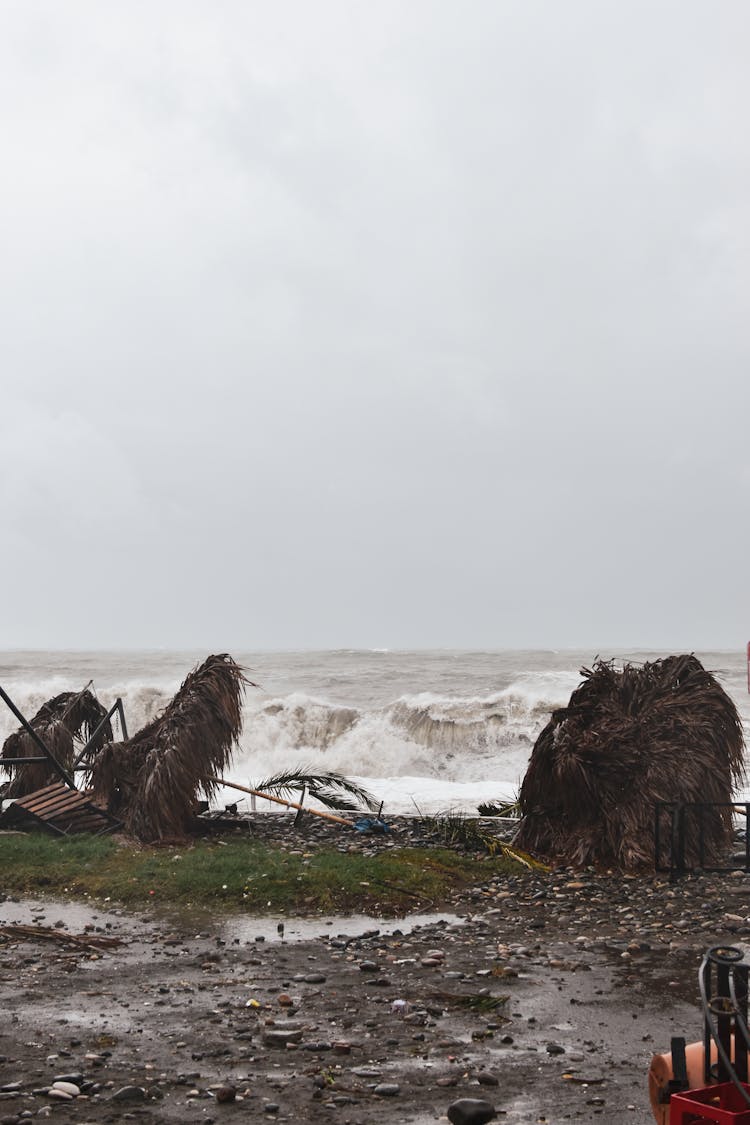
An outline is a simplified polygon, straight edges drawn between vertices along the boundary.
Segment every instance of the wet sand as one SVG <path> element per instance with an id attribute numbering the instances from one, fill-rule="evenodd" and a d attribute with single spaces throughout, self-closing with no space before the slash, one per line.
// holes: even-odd
<path id="1" fill-rule="evenodd" d="M 0 1121 L 23 1120 L 21 1112 L 68 1121 L 206 1122 L 239 1119 L 357 1123 L 445 1121 L 448 1107 L 459 1098 L 486 1098 L 507 1125 L 566 1121 L 651 1123 L 646 1076 L 652 1052 L 667 1049 L 671 1035 L 701 1036 L 695 974 L 705 948 L 718 942 L 741 944 L 749 933 L 746 877 L 692 878 L 674 886 L 654 878 L 632 879 L 560 872 L 492 881 L 454 898 L 442 916 L 373 923 L 366 919 L 287 919 L 282 939 L 273 920 L 135 917 L 67 904 L 2 902 L 0 923 L 66 924 L 71 932 L 123 938 L 117 949 L 89 950 L 0 932 L 0 998 L 5 1016 L 0 1033 L 0 1086 L 19 1085 L 0 1092 Z M 43 1092 L 58 1077 L 80 1078 L 83 1097 L 58 1101 Z M 217 1101 L 221 1086 L 235 1091 L 235 1101 Z"/>

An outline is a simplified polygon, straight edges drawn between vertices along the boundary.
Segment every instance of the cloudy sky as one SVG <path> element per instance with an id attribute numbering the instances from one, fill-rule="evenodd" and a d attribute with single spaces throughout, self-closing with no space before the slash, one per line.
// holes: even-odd
<path id="1" fill-rule="evenodd" d="M 395 647 L 740 646 L 750 634 L 750 68 L 750 8 L 744 0 L 471 0 L 338 0 L 84 2 L 0 0 L 0 451 L 2 647 Z"/>

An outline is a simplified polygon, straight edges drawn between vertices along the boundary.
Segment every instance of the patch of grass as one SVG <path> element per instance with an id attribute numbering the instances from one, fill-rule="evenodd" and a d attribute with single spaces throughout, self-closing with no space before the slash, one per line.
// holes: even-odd
<path id="1" fill-rule="evenodd" d="M 489 857 L 480 860 L 449 849 L 389 849 L 371 856 L 328 849 L 297 855 L 255 840 L 197 841 L 182 848 L 153 848 L 123 845 L 111 839 L 82 837 L 59 839 L 40 834 L 0 836 L 0 889 L 6 893 L 47 894 L 66 897 L 88 897 L 138 907 L 150 905 L 208 907 L 229 912 L 314 914 L 323 911 L 395 913 L 444 902 L 459 888 L 488 880 L 499 873 L 521 870 L 511 859 Z"/>

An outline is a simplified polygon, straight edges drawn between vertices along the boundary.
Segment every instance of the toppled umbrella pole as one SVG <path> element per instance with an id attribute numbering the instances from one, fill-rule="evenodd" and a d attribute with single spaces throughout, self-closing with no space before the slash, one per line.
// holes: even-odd
<path id="1" fill-rule="evenodd" d="M 368 790 L 342 775 L 332 771 L 314 771 L 302 769 L 278 773 L 260 782 L 254 787 L 245 786 L 233 781 L 215 777 L 207 779 L 212 786 L 225 786 L 302 812 L 311 814 L 351 828 L 356 827 L 353 821 L 334 813 L 313 808 L 303 804 L 305 793 L 330 809 L 359 813 L 363 807 L 371 810 L 376 803 L 374 797 Z M 300 801 L 291 800 L 292 792 L 300 792 L 302 796 Z"/>
<path id="2" fill-rule="evenodd" d="M 127 831 L 146 842 L 187 835 L 194 825 L 194 812 L 198 793 L 202 788 L 210 799 L 214 795 L 218 782 L 214 780 L 229 766 L 242 727 L 242 704 L 245 688 L 254 685 L 247 679 L 239 665 L 227 654 L 211 655 L 186 678 L 176 695 L 159 716 L 128 740 L 105 746 L 92 766 L 91 777 L 95 796 L 123 821 Z"/>
<path id="3" fill-rule="evenodd" d="M 320 817 L 353 828 L 353 822 L 341 817 L 320 810 L 316 810 L 297 802 L 293 802 L 287 799 L 281 798 L 268 793 L 220 778 L 205 778 L 206 783 L 216 786 L 224 786 L 290 808 L 300 811 L 309 812 Z"/>

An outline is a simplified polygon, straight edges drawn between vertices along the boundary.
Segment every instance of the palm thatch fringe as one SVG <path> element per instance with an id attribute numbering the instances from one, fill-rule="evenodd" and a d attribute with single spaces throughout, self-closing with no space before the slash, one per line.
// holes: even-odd
<path id="1" fill-rule="evenodd" d="M 711 673 L 692 655 L 680 655 L 617 670 L 612 662 L 599 661 L 590 669 L 582 669 L 583 683 L 572 693 L 568 707 L 555 711 L 536 742 L 520 792 L 522 822 L 514 843 L 535 855 L 576 866 L 598 865 L 628 871 L 653 869 L 655 803 L 659 801 L 698 802 L 731 802 L 733 787 L 743 779 L 743 727 L 735 705 Z M 705 863 L 715 861 L 731 839 L 730 810 L 706 809 L 703 817 Z M 698 864 L 698 841 L 688 838 L 686 863 Z M 662 826 L 666 838 L 667 818 Z"/>
<path id="2" fill-rule="evenodd" d="M 145 841 L 185 835 L 192 824 L 198 791 L 203 788 L 210 798 L 216 789 L 215 775 L 220 775 L 229 764 L 241 730 L 243 697 L 246 686 L 252 686 L 237 663 L 227 654 L 209 656 L 203 664 L 189 674 L 173 699 L 159 716 L 128 740 L 106 746 L 94 763 L 91 776 L 95 797 L 105 802 L 109 810 L 123 821 L 127 831 Z"/>
<path id="3" fill-rule="evenodd" d="M 87 687 L 80 692 L 64 692 L 45 702 L 30 721 L 30 725 L 37 733 L 48 749 L 61 765 L 68 770 L 72 768 L 76 746 L 85 744 L 106 715 L 106 710 Z M 27 764 L 7 765 L 3 767 L 12 777 L 4 794 L 5 798 L 17 798 L 33 792 L 58 779 L 57 771 L 45 762 Z M 6 738 L 0 753 L 0 766 L 3 759 L 40 757 L 41 751 L 26 729 L 22 727 Z M 100 730 L 93 748 L 97 749 L 114 738 L 111 725 L 108 721 Z"/>

